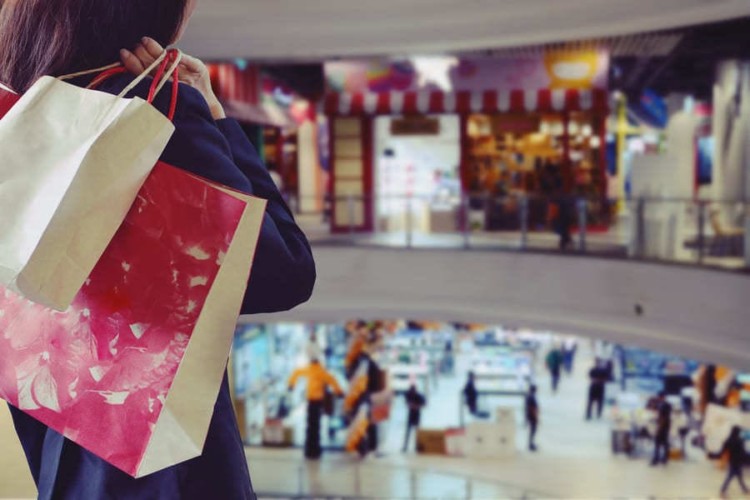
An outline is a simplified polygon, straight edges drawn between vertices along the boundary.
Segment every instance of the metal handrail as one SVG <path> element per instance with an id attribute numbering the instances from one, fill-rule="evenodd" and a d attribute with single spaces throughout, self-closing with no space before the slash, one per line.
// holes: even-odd
<path id="1" fill-rule="evenodd" d="M 294 484 L 297 490 L 291 494 L 301 497 L 333 495 L 343 498 L 356 498 L 371 497 L 363 486 L 363 473 L 375 470 L 386 471 L 390 474 L 408 474 L 408 492 L 404 491 L 404 496 L 414 499 L 423 498 L 420 494 L 420 480 L 426 476 L 446 478 L 463 482 L 463 498 L 472 499 L 478 485 L 485 485 L 495 489 L 504 491 L 504 498 L 526 498 L 530 496 L 537 497 L 554 498 L 554 495 L 538 492 L 524 486 L 508 484 L 491 478 L 479 477 L 468 474 L 452 473 L 434 469 L 416 466 L 400 466 L 371 462 L 363 462 L 353 457 L 351 462 L 341 465 L 336 463 L 336 474 L 348 473 L 351 477 L 353 485 L 350 491 L 317 491 L 312 487 L 308 478 L 308 463 L 302 461 L 263 456 L 262 462 L 266 463 L 270 462 L 288 464 L 294 469 L 295 477 L 293 482 L 290 477 L 284 482 L 288 485 Z M 269 495 L 290 495 L 289 489 L 280 488 L 276 490 L 263 490 L 259 489 L 255 492 L 260 496 Z M 251 456 L 249 459 L 251 474 L 253 470 L 253 461 Z M 508 495 L 509 491 L 519 493 Z M 277 474 L 278 470 L 274 464 Z"/>
<path id="2" fill-rule="evenodd" d="M 349 196 L 330 199 L 320 222 L 327 224 L 334 217 L 336 231 L 331 232 L 319 226 L 317 243 L 332 241 L 406 248 L 429 248 L 433 246 L 472 249 L 502 248 L 525 251 L 551 250 L 550 239 L 540 240 L 541 235 L 558 234 L 560 244 L 569 254 L 617 257 L 634 260 L 678 263 L 750 271 L 750 204 L 747 200 L 665 197 L 643 197 L 618 200 L 591 196 L 544 196 L 519 193 L 497 196 L 484 193 L 465 192 L 447 197 L 423 194 L 384 196 Z M 453 228 L 434 233 L 418 231 L 415 217 L 428 217 L 424 203 L 439 202 L 442 207 L 438 212 L 447 213 Z M 391 215 L 379 221 L 370 221 L 372 230 L 365 230 L 365 213 L 372 213 L 376 205 L 390 207 Z M 607 237 L 594 235 L 591 231 L 593 225 L 599 232 L 608 227 Z M 387 230 L 379 226 L 385 219 L 396 225 Z M 564 210 L 566 215 L 563 223 L 553 215 Z M 721 233 L 721 220 L 727 227 L 726 235 Z M 558 205 L 558 211 L 550 210 L 551 205 Z M 624 211 L 614 209 L 624 204 Z M 345 203 L 343 211 L 337 203 Z"/>

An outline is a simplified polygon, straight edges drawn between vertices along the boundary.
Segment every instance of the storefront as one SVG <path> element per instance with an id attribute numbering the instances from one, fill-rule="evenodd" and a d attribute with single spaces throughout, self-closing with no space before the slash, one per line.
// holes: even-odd
<path id="1" fill-rule="evenodd" d="M 241 324 L 237 326 L 233 346 L 230 375 L 239 420 L 242 424 L 241 433 L 246 444 L 253 445 L 276 445 L 293 444 L 285 441 L 283 436 L 269 436 L 268 431 L 275 423 L 296 411 L 304 409 L 304 398 L 299 390 L 293 397 L 287 393 L 289 375 L 296 369 L 309 364 L 309 351 L 312 344 L 324 354 L 326 367 L 337 374 L 343 372 L 343 359 L 345 352 L 345 334 L 341 325 L 311 325 L 300 323 L 280 323 L 267 325 Z M 303 429 L 296 429 L 298 437 L 303 435 Z M 336 444 L 341 445 L 340 439 Z M 325 441 L 326 445 L 333 444 Z"/>
<path id="2" fill-rule="evenodd" d="M 331 125 L 332 179 L 330 189 L 334 202 L 332 230 L 370 231 L 382 227 L 376 201 L 382 190 L 378 181 L 381 159 L 386 152 L 380 148 L 378 123 L 389 120 L 391 129 L 413 130 L 424 139 L 430 135 L 430 121 L 439 120 L 438 130 L 451 115 L 458 125 L 460 191 L 466 196 L 485 199 L 526 196 L 533 199 L 569 195 L 585 198 L 589 202 L 590 224 L 600 225 L 608 222 L 606 132 L 608 109 L 607 79 L 608 55 L 599 53 L 558 53 L 517 60 L 484 58 L 465 59 L 447 58 L 417 58 L 395 62 L 377 61 L 328 63 L 326 69 L 329 91 L 323 107 Z M 485 210 L 486 216 L 481 228 L 489 230 L 514 228 L 494 218 L 492 210 Z M 440 161 L 433 160 L 427 171 L 445 170 Z M 540 214 L 532 223 L 532 228 L 544 220 Z"/>
<path id="3" fill-rule="evenodd" d="M 290 205 L 302 211 L 322 211 L 324 186 L 326 181 L 319 154 L 318 117 L 314 105 L 298 96 L 293 90 L 265 74 L 259 66 L 240 63 L 209 64 L 209 69 L 214 90 L 224 106 L 227 115 L 238 120 L 256 148 L 261 158 Z"/>

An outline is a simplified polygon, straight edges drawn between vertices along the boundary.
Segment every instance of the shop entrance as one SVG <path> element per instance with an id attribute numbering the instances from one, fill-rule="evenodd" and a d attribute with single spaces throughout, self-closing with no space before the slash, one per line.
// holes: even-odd
<path id="1" fill-rule="evenodd" d="M 461 187 L 459 171 L 461 156 L 460 135 L 460 120 L 458 115 L 434 115 L 430 116 L 394 117 L 384 116 L 375 118 L 374 132 L 375 196 L 376 230 L 382 232 L 402 232 L 428 234 L 455 232 L 458 228 L 458 218 L 461 200 Z"/>
<path id="2" fill-rule="evenodd" d="M 604 123 L 598 115 L 580 112 L 472 114 L 467 123 L 467 187 L 472 196 L 470 204 L 473 210 L 479 211 L 478 226 L 486 231 L 520 230 L 520 199 L 524 197 L 528 200 L 528 229 L 543 230 L 548 228 L 550 205 L 565 196 L 586 200 L 588 209 L 587 221 L 592 225 L 604 225 L 608 221 L 602 202 L 606 195 L 606 183 L 602 143 L 604 135 Z"/>

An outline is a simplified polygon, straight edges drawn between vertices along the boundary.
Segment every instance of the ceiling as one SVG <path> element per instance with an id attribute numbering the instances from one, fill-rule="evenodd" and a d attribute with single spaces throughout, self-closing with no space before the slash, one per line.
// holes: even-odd
<path id="1" fill-rule="evenodd" d="M 508 47 L 621 35 L 703 23 L 750 15 L 750 0 L 547 0 L 374 0 L 202 0 L 182 45 L 185 50 L 201 57 L 211 59 L 245 58 L 257 60 L 307 60 L 360 55 L 399 55 L 409 53 L 440 53 Z"/>
<path id="2" fill-rule="evenodd" d="M 477 56 L 504 59 L 520 59 L 540 56 L 550 50 L 562 51 L 603 50 L 609 53 L 612 58 L 610 70 L 610 89 L 623 91 L 636 101 L 646 88 L 655 91 L 663 96 L 674 92 L 688 94 L 700 100 L 711 100 L 716 64 L 727 59 L 747 58 L 750 53 L 750 16 L 723 21 L 665 30 L 571 41 L 457 52 L 461 56 Z M 266 61 L 263 65 L 263 70 L 307 98 L 317 100 L 323 95 L 325 87 L 323 67 L 319 62 L 288 62 Z"/>
<path id="3" fill-rule="evenodd" d="M 658 31 L 516 47 L 494 49 L 479 51 L 482 55 L 510 59 L 539 56 L 550 50 L 606 50 L 611 56 L 610 89 L 622 91 L 636 99 L 646 88 L 663 95 L 674 93 L 689 94 L 700 100 L 707 100 L 711 98 L 717 64 L 721 61 L 729 59 L 747 59 L 750 55 L 750 15 L 728 20 Z"/>
<path id="4" fill-rule="evenodd" d="M 750 17 L 691 27 L 672 32 L 671 34 L 680 38 L 671 50 L 662 53 L 640 50 L 630 53 L 613 53 L 610 83 L 610 88 L 621 90 L 634 97 L 647 88 L 655 91 L 660 94 L 679 93 L 690 94 L 701 100 L 710 100 L 714 83 L 717 64 L 721 61 L 728 59 L 742 58 L 747 59 L 750 55 Z"/>

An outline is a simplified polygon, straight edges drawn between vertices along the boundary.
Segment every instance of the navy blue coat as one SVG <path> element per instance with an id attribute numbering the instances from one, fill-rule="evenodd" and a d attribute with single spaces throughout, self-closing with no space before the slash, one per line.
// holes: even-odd
<path id="1" fill-rule="evenodd" d="M 229 119 L 214 121 L 202 96 L 194 89 L 181 84 L 175 120 L 176 130 L 162 157 L 164 161 L 201 176 L 269 201 L 254 263 L 242 309 L 243 313 L 276 312 L 290 309 L 310 298 L 315 280 L 315 268 L 310 247 L 253 147 L 236 121 Z M 41 499 L 91 500 L 106 499 L 238 499 L 255 498 L 225 375 L 216 404 L 202 456 L 138 480 L 132 478 L 23 413 L 11 407 L 13 419 Z M 103 84 L 100 90 L 117 94 L 132 78 L 121 75 Z M 168 91 L 157 97 L 155 104 L 162 112 L 168 108 Z M 142 97 L 147 96 L 149 82 L 143 82 L 133 93 Z"/>

